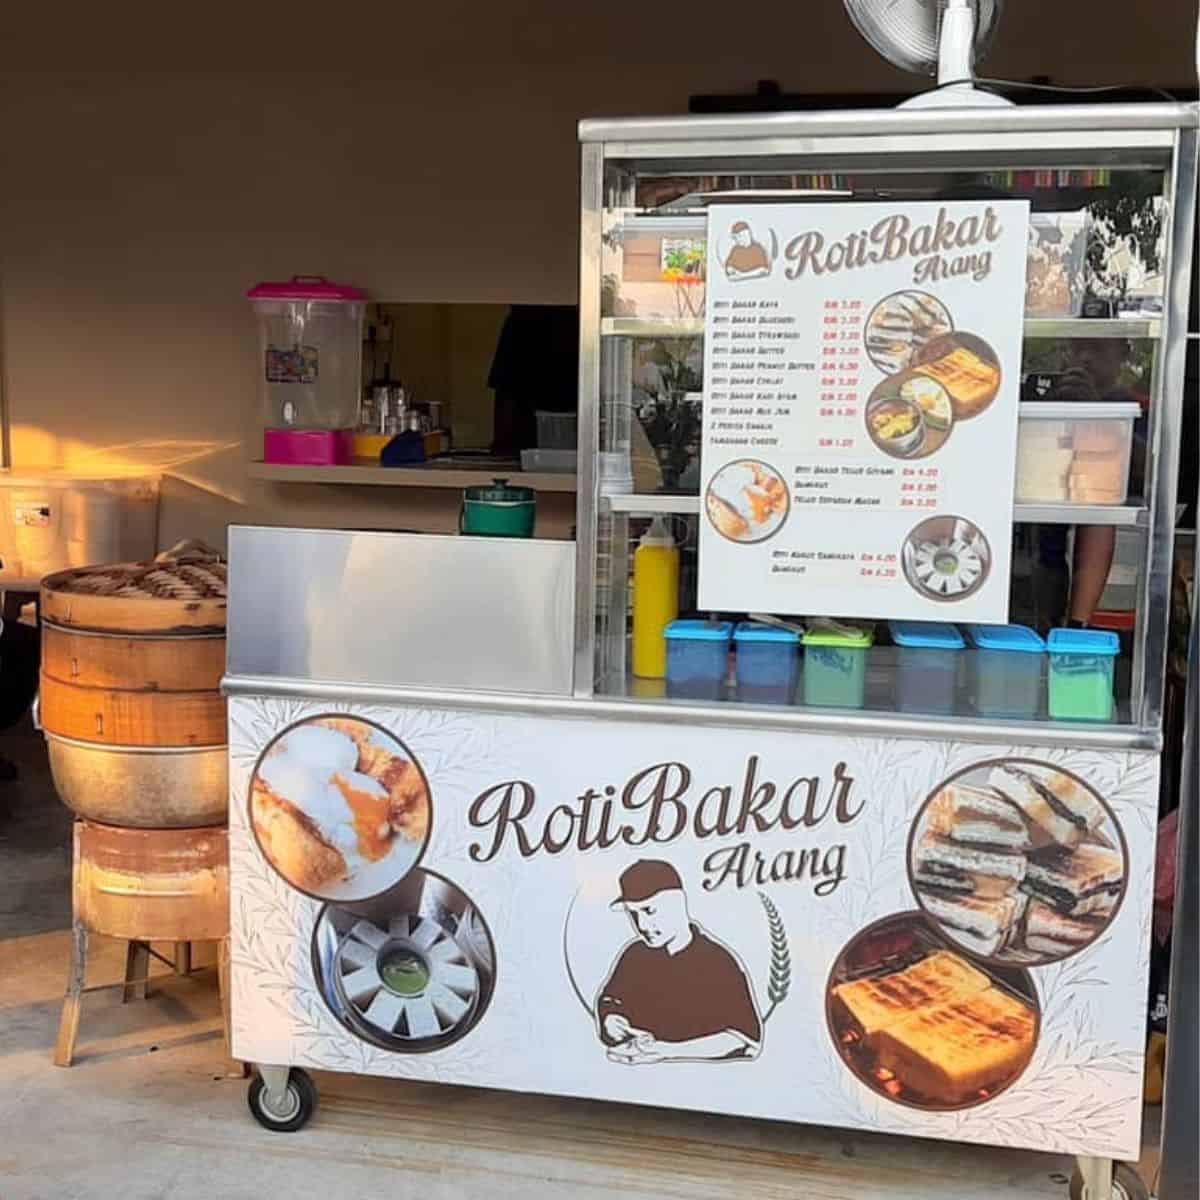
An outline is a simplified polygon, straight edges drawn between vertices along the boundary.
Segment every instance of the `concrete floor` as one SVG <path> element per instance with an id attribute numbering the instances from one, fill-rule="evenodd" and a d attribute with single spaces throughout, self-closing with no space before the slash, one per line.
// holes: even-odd
<path id="1" fill-rule="evenodd" d="M 76 1066 L 66 1071 L 51 1065 L 69 946 L 69 816 L 54 796 L 39 738 L 27 728 L 4 736 L 0 750 L 20 763 L 21 780 L 0 786 L 9 810 L 0 816 L 0 1200 L 67 1200 L 121 1196 L 122 1200 L 261 1200 L 261 1196 L 445 1200 L 487 1196 L 531 1200 L 623 1196 L 633 1200 L 683 1200 L 712 1193 L 764 1200 L 897 1200 L 1066 1198 L 1071 1161 L 1061 1157 L 604 1104 L 335 1076 L 318 1076 L 321 1105 L 310 1126 L 296 1136 L 266 1133 L 245 1110 L 246 1081 L 232 1075 L 224 1058 L 214 973 L 210 968 L 185 979 L 166 974 L 152 999 L 121 1005 L 119 991 L 85 996 Z M 88 983 L 115 981 L 123 967 L 123 945 L 96 938 Z M 1153 1179 L 1157 1110 L 1148 1110 L 1146 1174 Z"/>

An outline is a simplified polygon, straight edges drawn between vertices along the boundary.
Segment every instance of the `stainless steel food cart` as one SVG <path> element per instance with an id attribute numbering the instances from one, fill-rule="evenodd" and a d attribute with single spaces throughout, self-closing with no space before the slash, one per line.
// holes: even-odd
<path id="1" fill-rule="evenodd" d="M 250 1107 L 268 1128 L 298 1129 L 316 1101 L 305 1067 L 605 1098 L 1076 1153 L 1091 1196 L 1111 1190 L 1112 1160 L 1137 1156 L 1164 667 L 1196 179 L 1197 108 L 1159 104 L 788 114 L 582 122 L 578 515 L 575 544 L 248 527 L 230 530 L 229 660 L 234 1054 L 259 1064 Z M 1138 494 L 1119 504 L 1017 504 L 1017 526 L 1115 526 L 1135 548 L 1136 611 L 1110 722 L 982 719 L 966 701 L 948 716 L 898 710 L 888 652 L 871 658 L 867 702 L 857 710 L 674 699 L 629 675 L 627 653 L 632 544 L 651 514 L 669 514 L 686 543 L 702 518 L 699 483 L 657 446 L 648 468 L 638 460 L 645 350 L 651 346 L 687 405 L 704 328 L 703 304 L 663 267 L 663 307 L 634 298 L 619 263 L 631 235 L 703 240 L 708 202 L 939 196 L 966 179 L 1030 198 L 1035 211 L 1085 207 L 1111 214 L 1099 234 L 1121 241 L 1115 208 L 1141 207 L 1144 305 L 1024 320 L 1025 358 L 1080 340 L 1119 339 L 1146 373 L 1149 393 Z M 998 769 L 1093 798 L 1099 840 L 1121 859 L 1120 897 L 1097 936 L 1076 953 L 1000 961 L 934 937 L 912 878 L 911 843 L 928 826 L 928 802 L 953 782 L 980 786 Z M 265 806 L 271 754 L 297 768 L 324 737 L 361 776 L 377 760 L 417 766 L 430 819 L 410 844 L 327 885 L 291 874 Z M 916 1051 L 886 1027 L 892 1057 L 862 1058 L 875 1035 L 855 1016 L 852 983 L 918 967 L 939 949 L 951 951 L 957 988 L 982 990 L 1026 1046 L 1020 1069 L 920 1091 L 903 1082 Z M 688 953 L 704 949 L 709 975 L 661 965 L 643 893 L 652 885 L 683 897 Z M 627 1039 L 610 1017 L 653 978 L 670 981 L 689 1031 Z M 683 608 L 695 607 L 694 584 L 684 572 Z M 322 736 L 288 741 L 313 724 Z M 1105 269 L 1129 271 L 1129 254 Z"/>

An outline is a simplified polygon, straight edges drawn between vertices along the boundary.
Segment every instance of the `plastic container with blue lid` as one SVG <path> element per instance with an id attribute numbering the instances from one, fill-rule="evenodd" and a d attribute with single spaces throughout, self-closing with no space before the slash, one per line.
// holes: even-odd
<path id="1" fill-rule="evenodd" d="M 826 707 L 862 708 L 864 703 L 867 654 L 874 642 L 874 628 L 824 620 L 814 620 L 804 634 L 803 693 L 805 704 Z"/>
<path id="2" fill-rule="evenodd" d="M 955 712 L 960 660 L 966 643 L 955 625 L 938 622 L 911 621 L 891 621 L 888 630 L 896 647 L 897 688 L 896 703 L 900 711 L 946 714 Z"/>
<path id="3" fill-rule="evenodd" d="M 1107 721 L 1112 718 L 1114 704 L 1113 681 L 1116 656 L 1119 652 L 1119 639 L 1116 633 L 1105 630 L 1052 629 L 1047 640 L 1050 659 L 1048 694 L 1048 712 L 1052 719 Z"/>
<path id="4" fill-rule="evenodd" d="M 1046 643 L 1034 630 L 1022 625 L 993 625 L 972 624 L 965 627 L 972 648 L 969 655 L 971 687 L 977 713 L 982 716 L 1010 717 L 1032 719 L 1037 717 L 1040 707 Z"/>
<path id="5" fill-rule="evenodd" d="M 759 622 L 747 621 L 736 625 L 733 636 L 736 652 L 735 665 L 738 700 L 756 703 L 786 704 L 791 702 L 798 679 L 800 635 L 797 631 Z"/>
<path id="6" fill-rule="evenodd" d="M 664 633 L 667 643 L 667 696 L 673 698 L 719 700 L 725 678 L 733 626 L 732 622 L 695 619 L 677 619 L 667 626 Z"/>

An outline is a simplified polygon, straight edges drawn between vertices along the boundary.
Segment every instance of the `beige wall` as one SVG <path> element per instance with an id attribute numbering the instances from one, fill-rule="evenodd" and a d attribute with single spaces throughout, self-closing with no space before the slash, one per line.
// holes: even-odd
<path id="1" fill-rule="evenodd" d="M 550 2 L 332 7 L 295 1 L 283 10 L 245 4 L 225 15 L 212 5 L 184 17 L 160 6 L 10 5 L 0 57 L 3 370 L 15 465 L 76 462 L 81 456 L 177 461 L 164 499 L 161 541 L 192 533 L 219 541 L 229 520 L 451 529 L 457 498 L 426 490 L 270 486 L 246 479 L 244 465 L 256 440 L 254 334 L 243 290 L 257 280 L 318 271 L 396 301 L 573 302 L 577 268 L 575 120 L 584 115 L 683 112 L 690 92 L 743 90 L 768 77 L 797 92 L 910 88 L 920 83 L 886 66 L 858 39 L 837 0 L 646 6 L 620 14 L 615 6 Z M 989 72 L 1020 77 L 1047 72 L 1066 82 L 1151 80 L 1164 85 L 1193 83 L 1195 5 L 1061 2 L 1037 10 L 1010 4 Z M 568 501 L 545 498 L 543 531 L 563 533 L 571 521 Z"/>

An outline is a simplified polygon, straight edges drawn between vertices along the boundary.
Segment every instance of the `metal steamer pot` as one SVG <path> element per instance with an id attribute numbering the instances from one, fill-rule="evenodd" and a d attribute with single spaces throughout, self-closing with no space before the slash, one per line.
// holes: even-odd
<path id="1" fill-rule="evenodd" d="M 228 774 L 226 746 L 180 747 L 120 747 L 83 742 L 45 731 L 53 782 L 63 802 L 81 817 L 101 823 L 147 829 L 190 828 L 224 824 L 227 816 Z"/>
<path id="2" fill-rule="evenodd" d="M 464 490 L 460 521 L 460 533 L 477 536 L 533 537 L 536 510 L 536 494 L 532 488 L 509 486 L 507 479 L 497 478 L 489 485 L 470 487 Z"/>

